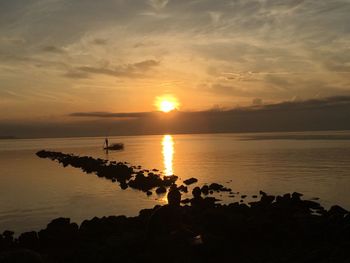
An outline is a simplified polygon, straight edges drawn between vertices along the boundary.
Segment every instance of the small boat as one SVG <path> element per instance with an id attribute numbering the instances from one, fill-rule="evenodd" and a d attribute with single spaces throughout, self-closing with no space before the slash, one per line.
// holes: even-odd
<path id="1" fill-rule="evenodd" d="M 108 146 L 109 147 L 104 147 L 104 150 L 123 150 L 124 148 L 124 144 L 122 143 L 115 143 Z"/>

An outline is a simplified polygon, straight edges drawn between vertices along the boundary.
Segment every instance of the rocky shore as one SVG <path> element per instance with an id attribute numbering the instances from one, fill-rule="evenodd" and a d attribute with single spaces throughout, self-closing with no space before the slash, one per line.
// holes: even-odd
<path id="1" fill-rule="evenodd" d="M 236 194 L 229 188 L 217 183 L 199 186 L 189 189 L 190 185 L 197 183 L 197 178 L 184 179 L 184 185 L 176 186 L 177 176 L 162 177 L 158 170 L 146 170 L 139 166 L 131 166 L 126 163 L 111 162 L 86 156 L 82 157 L 58 152 L 40 151 L 36 154 L 42 158 L 48 158 L 59 162 L 64 166 L 71 166 L 118 183 L 122 189 L 132 188 L 140 190 L 150 195 L 154 189 L 157 194 L 167 194 L 168 205 L 141 210 L 137 217 L 112 216 L 82 221 L 81 225 L 71 222 L 69 218 L 58 218 L 51 221 L 44 230 L 22 233 L 16 239 L 13 231 L 4 231 L 0 236 L 0 262 L 140 262 L 233 262 L 252 263 L 261 262 L 278 263 L 301 262 L 305 263 L 312 262 L 322 263 L 329 262 L 350 262 L 350 212 L 336 205 L 327 210 L 315 201 L 302 199 L 302 194 L 296 193 L 273 196 L 261 191 L 249 198 L 241 193 L 241 201 L 228 204 L 218 203 L 216 198 L 210 195 L 216 192 L 226 192 L 231 195 Z M 246 204 L 244 200 L 257 200 Z M 182 193 L 188 193 L 184 199 Z"/>
<path id="2" fill-rule="evenodd" d="M 201 191 L 193 191 L 193 197 L 190 201 L 190 205 L 180 206 L 181 194 L 173 184 L 168 194 L 169 205 L 156 206 L 152 209 L 143 209 L 137 217 L 114 216 L 86 220 L 79 226 L 66 218 L 58 218 L 49 223 L 46 228 L 38 232 L 23 233 L 17 238 L 13 238 L 13 232 L 5 231 L 0 237 L 0 262 L 248 262 L 346 262 L 350 262 L 350 213 L 338 205 L 326 210 L 317 202 L 301 199 L 301 194 L 295 193 L 275 197 L 261 191 L 258 201 L 247 204 L 241 203 L 217 204 L 213 198 L 203 196 Z"/>

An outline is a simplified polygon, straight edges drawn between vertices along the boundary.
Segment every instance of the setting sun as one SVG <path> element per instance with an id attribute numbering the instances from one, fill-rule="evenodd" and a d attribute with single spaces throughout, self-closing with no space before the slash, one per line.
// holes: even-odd
<path id="1" fill-rule="evenodd" d="M 166 95 L 168 96 L 157 97 L 156 100 L 155 104 L 157 107 L 159 111 L 165 112 L 169 112 L 173 110 L 178 109 L 179 105 L 179 104 L 178 100 L 174 97 L 170 95 Z"/>

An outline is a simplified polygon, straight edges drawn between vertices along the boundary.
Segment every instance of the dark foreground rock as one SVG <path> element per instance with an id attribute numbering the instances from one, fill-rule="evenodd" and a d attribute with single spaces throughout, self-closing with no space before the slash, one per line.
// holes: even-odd
<path id="1" fill-rule="evenodd" d="M 54 219 L 44 230 L 24 233 L 14 240 L 12 231 L 7 231 L 0 235 L 0 262 L 241 262 L 245 263 L 254 262 L 345 262 L 350 262 L 350 213 L 337 205 L 327 210 L 314 201 L 302 200 L 300 194 L 288 194 L 276 197 L 263 193 L 260 200 L 247 204 L 232 203 L 228 205 L 218 204 L 213 199 L 201 198 L 202 189 L 196 188 L 193 192 L 193 198 L 190 202 L 192 206 L 178 206 L 181 196 L 177 187 L 172 187 L 168 195 L 170 205 L 141 210 L 138 217 L 113 216 L 86 220 L 79 226 L 65 218 Z"/>

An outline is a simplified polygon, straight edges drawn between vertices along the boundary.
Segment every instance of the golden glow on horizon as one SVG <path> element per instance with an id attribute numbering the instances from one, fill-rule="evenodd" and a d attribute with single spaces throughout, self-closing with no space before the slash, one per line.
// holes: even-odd
<path id="1" fill-rule="evenodd" d="M 173 139 L 171 135 L 164 135 L 162 140 L 162 144 L 163 150 L 162 148 L 163 157 L 164 169 L 164 173 L 166 176 L 170 176 L 174 174 L 173 167 L 173 163 L 174 147 L 174 143 Z"/>
<path id="2" fill-rule="evenodd" d="M 160 111 L 165 112 L 169 112 L 173 110 L 178 109 L 179 105 L 178 99 L 171 95 L 167 95 L 165 96 L 157 97 L 156 100 L 155 104 Z"/>

